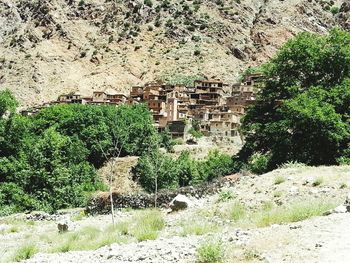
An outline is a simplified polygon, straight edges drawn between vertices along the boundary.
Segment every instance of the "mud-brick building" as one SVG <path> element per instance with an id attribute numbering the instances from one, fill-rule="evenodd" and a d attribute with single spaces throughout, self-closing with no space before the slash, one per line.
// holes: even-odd
<path id="1" fill-rule="evenodd" d="M 223 81 L 216 80 L 198 80 L 194 82 L 194 93 L 190 93 L 191 104 L 208 105 L 222 105 L 224 101 L 223 98 L 223 87 L 227 85 L 222 82 Z"/>
<path id="2" fill-rule="evenodd" d="M 228 111 L 229 112 L 213 112 L 209 114 L 209 134 L 212 136 L 236 136 L 238 135 L 238 131 L 240 124 L 240 118 L 236 113 Z"/>
<path id="3" fill-rule="evenodd" d="M 60 103 L 83 103 L 83 101 L 82 96 L 78 93 L 69 93 L 71 94 L 61 95 L 59 96 L 58 101 Z"/>
<path id="4" fill-rule="evenodd" d="M 130 98 L 131 98 L 136 101 L 143 101 L 144 88 L 140 86 L 133 86 L 130 92 Z"/>
<path id="5" fill-rule="evenodd" d="M 259 72 L 255 73 L 251 73 L 245 76 L 243 83 L 248 86 L 253 86 L 258 87 L 263 82 L 265 78 L 263 74 Z"/>
<path id="6" fill-rule="evenodd" d="M 128 98 L 125 94 L 121 93 L 119 93 L 113 89 L 107 89 L 104 91 L 95 91 L 93 92 L 92 101 L 88 103 L 97 104 L 107 104 L 118 105 L 123 104 L 127 102 Z"/>

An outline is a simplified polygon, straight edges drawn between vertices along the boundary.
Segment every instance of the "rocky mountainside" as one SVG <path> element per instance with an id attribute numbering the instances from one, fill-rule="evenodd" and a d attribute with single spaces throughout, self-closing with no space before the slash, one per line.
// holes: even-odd
<path id="1" fill-rule="evenodd" d="M 301 31 L 324 33 L 334 26 L 348 27 L 347 21 L 350 4 L 346 1 L 299 0 L 159 0 L 0 0 L 0 89 L 10 88 L 24 107 L 55 99 L 61 93 L 76 91 L 86 94 L 109 87 L 122 91 L 128 90 L 131 85 L 141 84 L 154 79 L 166 80 L 170 82 L 186 82 L 199 76 L 221 78 L 229 82 L 236 81 L 240 73 L 249 66 L 257 65 L 271 57 L 286 40 Z"/>

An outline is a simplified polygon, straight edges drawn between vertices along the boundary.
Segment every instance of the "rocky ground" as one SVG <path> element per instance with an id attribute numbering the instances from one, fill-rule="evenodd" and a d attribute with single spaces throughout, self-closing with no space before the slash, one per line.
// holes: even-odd
<path id="1" fill-rule="evenodd" d="M 349 226 L 350 218 L 349 213 L 338 213 L 325 216 L 313 216 L 305 221 L 303 215 L 308 212 L 305 206 L 321 206 L 324 211 L 316 212 L 320 214 L 343 203 L 349 191 L 350 181 L 350 166 L 334 167 L 307 167 L 296 164 L 290 164 L 285 167 L 261 176 L 245 175 L 234 187 L 222 189 L 219 194 L 200 199 L 193 199 L 191 207 L 184 211 L 169 213 L 162 211 L 166 226 L 160 230 L 156 239 L 139 242 L 132 237 L 126 236 L 117 242 L 105 245 L 99 244 L 92 250 L 74 251 L 82 249 L 60 249 L 61 253 L 54 252 L 52 248 L 66 240 L 67 235 L 77 233 L 76 239 L 90 228 L 102 229 L 111 224 L 111 215 L 89 217 L 76 210 L 65 212 L 65 214 L 41 218 L 33 215 L 19 215 L 0 219 L 0 262 L 9 262 L 20 246 L 27 244 L 35 244 L 38 253 L 26 262 L 195 262 L 198 257 L 197 248 L 209 240 L 219 240 L 223 248 L 226 262 L 349 262 L 350 258 Z M 122 210 L 116 214 L 116 224 L 124 222 L 142 211 Z M 66 217 L 70 217 L 70 230 L 67 234 L 57 234 L 57 222 Z M 290 219 L 279 220 L 279 217 L 289 214 L 294 213 Z M 93 238 L 80 246 L 87 245 L 99 237 L 93 234 Z"/>

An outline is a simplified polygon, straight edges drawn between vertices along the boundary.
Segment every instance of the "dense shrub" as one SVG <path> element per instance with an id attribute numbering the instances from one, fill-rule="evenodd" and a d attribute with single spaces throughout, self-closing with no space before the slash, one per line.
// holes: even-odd
<path id="1" fill-rule="evenodd" d="M 159 137 L 160 141 L 160 146 L 165 148 L 168 152 L 173 152 L 174 150 L 174 145 L 176 145 L 176 141 L 173 140 L 169 130 L 167 127 L 165 130 L 161 132 Z"/>
<path id="2" fill-rule="evenodd" d="M 27 117 L 15 114 L 13 109 L 16 105 L 9 93 L 5 92 L 0 94 L 0 107 L 3 115 L 7 112 L 13 112 L 6 118 L 0 118 L 0 214 L 4 214 L 35 209 L 50 211 L 56 210 L 61 208 L 74 207 L 83 205 L 89 193 L 104 188 L 96 174 L 96 168 L 100 167 L 106 159 L 112 156 L 116 147 L 121 149 L 122 155 L 131 154 L 140 155 L 154 150 L 157 146 L 158 136 L 152 124 L 151 116 L 148 110 L 144 105 L 115 107 L 111 106 L 61 105 L 46 108 L 36 115 Z"/>
<path id="3" fill-rule="evenodd" d="M 222 154 L 217 151 L 211 152 L 205 160 L 196 160 L 192 158 L 188 151 L 183 151 L 178 158 L 173 158 L 166 154 L 162 154 L 158 152 L 142 156 L 139 160 L 138 164 L 133 168 L 132 172 L 134 177 L 147 191 L 152 192 L 156 189 L 169 188 L 175 188 L 203 183 L 203 182 L 207 182 L 219 177 L 231 174 L 234 170 L 234 163 L 231 157 L 225 154 Z"/>

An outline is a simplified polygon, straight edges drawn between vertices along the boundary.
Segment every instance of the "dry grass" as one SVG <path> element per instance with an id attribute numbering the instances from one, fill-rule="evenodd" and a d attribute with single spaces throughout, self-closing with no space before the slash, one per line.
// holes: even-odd
<path id="1" fill-rule="evenodd" d="M 287 179 L 283 176 L 276 176 L 274 180 L 274 184 L 276 185 L 284 183 L 286 180 Z"/>
<path id="2" fill-rule="evenodd" d="M 157 238 L 159 234 L 159 231 L 163 229 L 165 225 L 165 222 L 163 216 L 159 210 L 154 209 L 152 210 L 147 210 L 139 212 L 133 217 L 132 222 L 133 222 L 130 226 L 129 233 L 133 236 L 139 241 L 149 240 L 153 240 Z"/>
<path id="3" fill-rule="evenodd" d="M 259 227 L 264 227 L 269 226 L 275 224 L 281 224 L 301 221 L 315 216 L 319 216 L 328 210 L 335 207 L 335 204 L 332 202 L 321 200 L 322 201 L 317 200 L 311 201 L 306 201 L 296 202 L 291 204 L 286 207 L 276 207 L 258 212 L 252 215 L 251 219 L 254 224 Z"/>
<path id="4" fill-rule="evenodd" d="M 184 223 L 182 223 L 181 227 L 180 236 L 199 235 L 203 235 L 209 233 L 217 232 L 219 229 L 219 228 L 216 224 L 197 220 L 194 223 L 193 219 L 192 221 L 187 221 Z"/>
<path id="5" fill-rule="evenodd" d="M 16 250 L 12 258 L 12 260 L 17 262 L 31 258 L 38 250 L 36 246 L 32 244 L 27 244 L 23 245 Z"/>
<path id="6" fill-rule="evenodd" d="M 83 228 L 78 231 L 61 234 L 52 235 L 45 240 L 50 244 L 56 244 L 48 251 L 52 253 L 61 252 L 76 251 L 85 250 L 94 250 L 104 246 L 109 245 L 113 243 L 125 243 L 128 241 L 128 237 L 123 235 L 116 229 L 111 226 L 106 227 L 105 229 L 100 229 L 92 226 L 88 226 Z"/>
<path id="7" fill-rule="evenodd" d="M 259 207 L 253 210 L 247 208 L 244 204 L 235 202 L 228 206 L 225 210 L 221 211 L 218 215 L 223 218 L 232 220 L 235 225 L 242 227 L 264 227 L 276 224 L 282 224 L 301 221 L 312 217 L 321 215 L 325 212 L 335 207 L 336 203 L 332 200 L 308 200 L 306 201 L 295 201 L 287 206 L 276 206 L 271 202 L 265 202 Z"/>
<path id="8" fill-rule="evenodd" d="M 325 182 L 324 181 L 323 177 L 318 177 L 313 181 L 312 186 L 316 187 L 321 185 Z"/>

